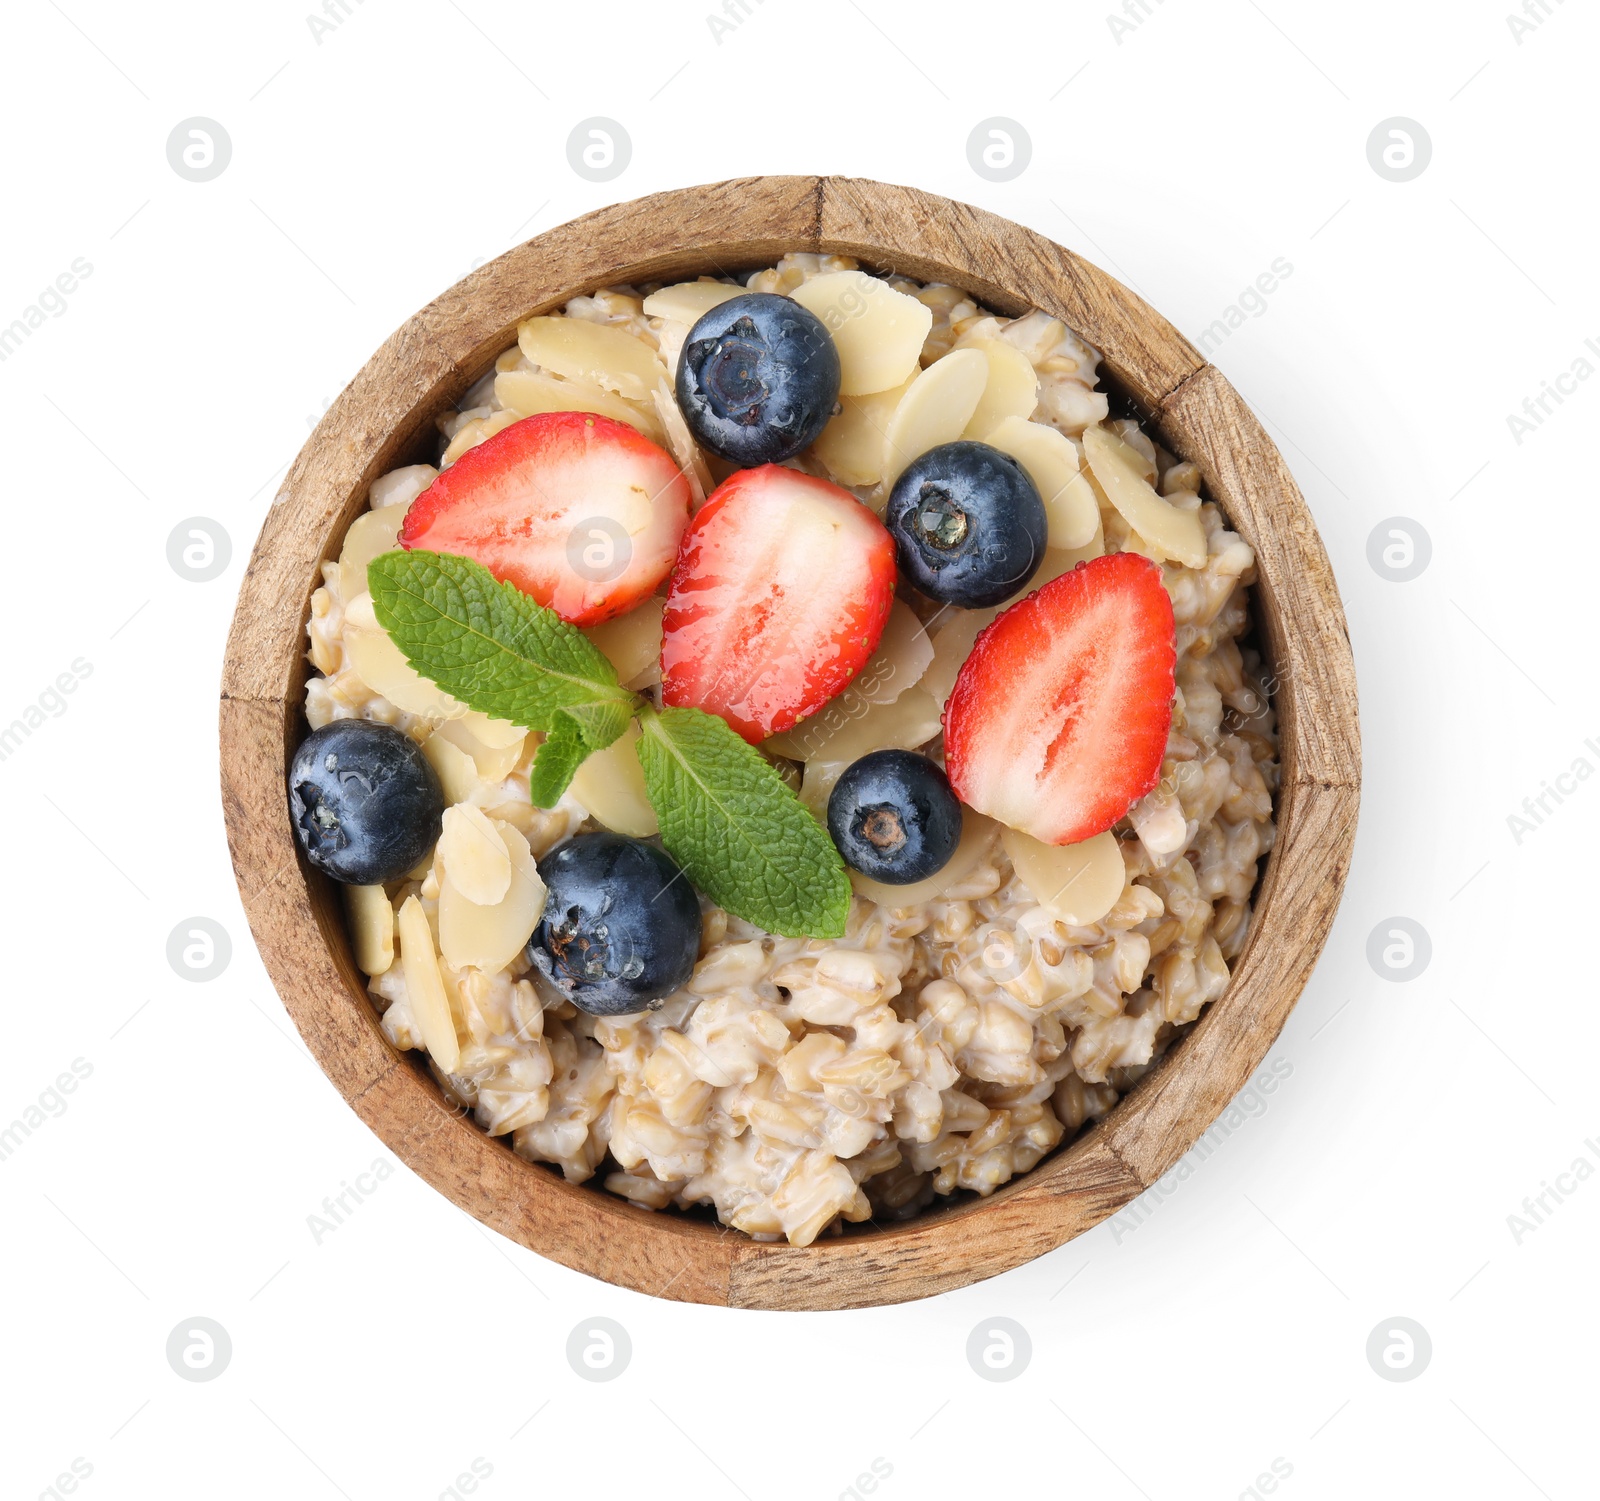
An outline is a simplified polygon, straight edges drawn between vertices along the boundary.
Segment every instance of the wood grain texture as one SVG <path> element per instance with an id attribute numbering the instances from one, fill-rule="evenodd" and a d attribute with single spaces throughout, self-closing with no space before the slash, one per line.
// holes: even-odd
<path id="1" fill-rule="evenodd" d="M 484 266 L 415 315 L 383 345 L 331 407 L 284 478 L 246 572 L 225 659 L 220 710 L 224 809 L 239 888 L 264 962 L 308 1046 L 343 1095 L 397 1155 L 454 1202 L 511 1239 L 580 1271 L 650 1294 L 729 1307 L 840 1309 L 925 1297 L 999 1273 L 1053 1249 L 1129 1203 L 1189 1149 L 1255 1071 L 1299 995 L 1334 918 L 1353 842 L 1361 766 L 1355 683 L 1339 596 L 1312 519 L 1279 454 L 1233 388 L 1162 318 L 1106 273 L 1041 236 L 981 210 L 913 190 L 856 179 L 768 176 L 731 181 L 615 205 L 541 235 Z M 1211 493 L 1258 554 L 1257 612 L 1278 683 L 1284 775 L 1277 842 L 1263 879 L 1252 933 L 1224 996 L 1103 1123 L 987 1199 L 952 1204 L 908 1224 L 849 1233 L 803 1249 L 762 1243 L 691 1217 L 643 1212 L 594 1187 L 571 1187 L 554 1170 L 524 1161 L 452 1109 L 416 1054 L 398 1056 L 385 1040 L 352 958 L 336 890 L 300 860 L 287 813 L 283 778 L 290 749 L 303 734 L 304 630 L 310 596 L 377 474 L 430 453 L 433 418 L 480 376 L 523 319 L 608 284 L 758 268 L 790 249 L 847 253 L 874 267 L 959 285 L 1004 313 L 1043 307 L 1102 350 L 1110 375 L 1147 410 L 1169 448 L 1199 465 Z"/>

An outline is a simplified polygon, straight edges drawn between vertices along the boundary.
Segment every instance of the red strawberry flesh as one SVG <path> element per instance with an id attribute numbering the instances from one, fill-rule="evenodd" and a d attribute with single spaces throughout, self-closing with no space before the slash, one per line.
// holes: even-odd
<path id="1" fill-rule="evenodd" d="M 1173 610 L 1158 566 L 1137 553 L 1117 553 L 1084 562 L 1005 611 L 979 636 L 955 683 L 945 711 L 945 755 L 952 788 L 970 806 L 1050 845 L 1074 844 L 1110 828 L 1159 781 L 1172 713 L 1175 659 Z"/>
<path id="2" fill-rule="evenodd" d="M 621 615 L 655 590 L 670 571 L 688 518 L 690 487 L 672 457 L 626 424 L 586 412 L 543 413 L 518 421 L 461 455 L 412 505 L 399 538 L 400 545 L 470 557 L 573 624 L 592 625 Z"/>
<path id="3" fill-rule="evenodd" d="M 847 492 L 828 482 L 776 464 L 737 471 L 713 493 L 687 530 L 669 588 L 662 653 L 663 699 L 668 706 L 694 706 L 719 715 L 752 744 L 788 729 L 835 697 L 862 668 L 878 645 L 892 601 L 896 573 L 894 541 L 875 515 Z"/>

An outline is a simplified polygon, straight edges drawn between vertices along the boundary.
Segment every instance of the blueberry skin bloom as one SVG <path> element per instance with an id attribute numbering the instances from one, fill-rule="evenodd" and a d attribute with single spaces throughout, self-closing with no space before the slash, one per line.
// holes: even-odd
<path id="1" fill-rule="evenodd" d="M 1017 460 L 985 443 L 963 440 L 937 446 L 912 461 L 896 481 L 883 519 L 896 541 L 900 568 L 917 588 L 935 600 L 965 608 L 985 608 L 999 603 L 1024 588 L 1043 562 L 1047 538 L 1047 517 L 1036 486 Z"/>
<path id="2" fill-rule="evenodd" d="M 341 719 L 312 732 L 293 755 L 288 778 L 291 819 L 300 844 L 311 864 L 339 882 L 371 886 L 396 880 L 416 866 L 438 840 L 445 801 L 438 777 L 414 740 L 390 725 L 359 719 Z"/>
<path id="3" fill-rule="evenodd" d="M 652 1009 L 688 981 L 698 955 L 701 937 L 701 909 L 692 885 L 673 860 L 653 844 L 610 832 L 578 834 L 536 862 L 548 892 L 542 915 L 528 945 L 528 958 L 577 1008 L 596 1016 L 618 1016 Z"/>
<path id="4" fill-rule="evenodd" d="M 675 381 L 676 400 L 697 442 L 739 467 L 754 467 L 791 458 L 815 440 L 836 408 L 841 377 L 840 358 L 830 334 L 816 315 L 789 298 L 772 294 L 743 294 L 708 311 L 693 326 L 679 356 Z"/>
<path id="5" fill-rule="evenodd" d="M 961 838 L 962 810 L 944 771 L 927 758 L 906 750 L 890 749 L 871 753 L 853 763 L 842 775 L 830 795 L 827 811 L 828 830 L 845 862 L 870 879 L 889 885 L 905 885 L 931 877 L 948 862 Z"/>

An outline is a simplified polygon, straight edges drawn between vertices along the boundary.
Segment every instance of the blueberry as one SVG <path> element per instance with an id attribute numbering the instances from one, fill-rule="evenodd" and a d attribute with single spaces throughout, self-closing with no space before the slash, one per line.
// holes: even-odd
<path id="1" fill-rule="evenodd" d="M 578 1008 L 593 1015 L 614 1016 L 650 1010 L 688 981 L 698 955 L 701 936 L 701 912 L 694 889 L 673 860 L 655 845 L 611 832 L 577 834 L 536 863 L 548 890 L 542 917 L 528 944 L 529 960 Z"/>
<path id="2" fill-rule="evenodd" d="M 962 810 L 944 771 L 927 758 L 907 750 L 891 749 L 871 753 L 850 765 L 833 788 L 827 808 L 827 827 L 843 859 L 861 874 L 884 884 L 904 885 L 923 880 L 944 868 L 961 838 Z"/>
<path id="3" fill-rule="evenodd" d="M 418 746 L 407 735 L 389 725 L 360 719 L 341 719 L 312 732 L 293 755 L 288 780 L 291 817 L 297 837 L 311 864 L 339 882 L 370 886 L 395 880 L 416 866 L 438 840 L 445 801 L 438 777 Z"/>
<path id="4" fill-rule="evenodd" d="M 841 377 L 839 355 L 829 332 L 814 314 L 789 298 L 770 294 L 745 294 L 729 299 L 706 313 L 693 326 L 683 346 L 676 371 L 676 399 L 691 432 L 699 443 L 739 467 L 753 467 L 790 458 L 814 441 L 835 410 Z"/>
<path id="5" fill-rule="evenodd" d="M 1047 535 L 1047 519 L 1039 491 L 1017 460 L 986 444 L 963 440 L 937 446 L 912 461 L 895 482 L 884 519 L 895 540 L 901 569 L 919 590 L 936 600 L 965 608 L 985 608 L 999 603 L 1026 586 L 1043 561 Z"/>

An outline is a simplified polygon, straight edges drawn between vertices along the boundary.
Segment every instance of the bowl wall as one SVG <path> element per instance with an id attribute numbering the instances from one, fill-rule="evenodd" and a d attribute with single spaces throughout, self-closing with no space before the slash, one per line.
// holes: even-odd
<path id="1" fill-rule="evenodd" d="M 539 236 L 480 268 L 415 315 L 384 344 L 330 408 L 285 477 L 249 562 L 228 644 L 221 693 L 222 787 L 231 853 L 252 931 L 279 993 L 318 1062 L 355 1110 L 401 1159 L 470 1214 L 536 1252 L 613 1283 L 674 1299 L 743 1307 L 828 1310 L 914 1299 L 987 1278 L 1053 1249 L 1121 1208 L 1162 1175 L 1208 1128 L 1259 1065 L 1301 992 L 1330 928 L 1347 873 L 1359 799 L 1360 747 L 1354 674 L 1338 590 L 1312 519 L 1274 444 L 1228 382 L 1156 312 L 1114 279 L 1044 237 L 981 210 L 915 190 L 857 179 L 764 176 L 669 192 L 602 210 Z M 552 1169 L 525 1161 L 452 1108 L 416 1054 L 398 1055 L 384 1038 L 350 949 L 337 890 L 300 859 L 283 792 L 287 757 L 304 731 L 305 623 L 324 560 L 334 558 L 373 478 L 398 464 L 432 457 L 433 421 L 514 341 L 517 322 L 602 286 L 755 268 L 795 249 L 850 254 L 872 268 L 958 285 L 1003 314 L 1044 308 L 1101 350 L 1110 381 L 1147 413 L 1169 450 L 1199 465 L 1209 493 L 1257 554 L 1256 618 L 1276 680 L 1281 742 L 1278 836 L 1258 889 L 1252 931 L 1225 993 L 1108 1117 L 991 1197 L 950 1205 L 902 1225 L 849 1233 L 802 1249 L 758 1242 L 693 1217 L 639 1210 L 603 1190 L 570 1186 Z"/>

